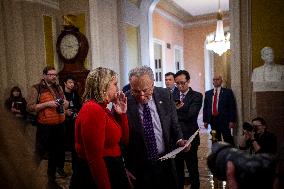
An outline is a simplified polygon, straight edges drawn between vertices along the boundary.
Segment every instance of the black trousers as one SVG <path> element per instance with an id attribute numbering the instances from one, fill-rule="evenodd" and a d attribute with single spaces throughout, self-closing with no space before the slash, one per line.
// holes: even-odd
<path id="1" fill-rule="evenodd" d="M 105 157 L 104 159 L 107 167 L 108 173 L 109 178 L 111 186 L 112 189 L 128 189 L 130 188 L 126 174 L 124 165 L 121 157 Z M 77 171 L 72 176 L 70 185 L 70 189 L 96 189 L 98 188 L 96 184 L 93 179 L 90 169 L 89 165 L 88 165 L 87 161 L 79 158 L 77 163 Z"/>
<path id="2" fill-rule="evenodd" d="M 70 152 L 74 151 L 75 147 L 75 120 L 70 118 L 66 116 L 65 123 L 64 121 L 65 127 L 65 149 L 66 151 L 70 151 Z"/>
<path id="3" fill-rule="evenodd" d="M 66 117 L 64 124 L 65 124 L 65 151 L 69 151 L 71 152 L 72 160 L 72 171 L 75 172 L 76 172 L 77 161 L 77 155 L 75 149 L 75 119 L 71 119 L 70 117 Z"/>
<path id="4" fill-rule="evenodd" d="M 65 159 L 64 140 L 64 124 L 62 123 L 63 124 L 53 125 L 40 125 L 40 123 L 37 127 L 36 144 L 36 145 L 38 149 L 36 150 L 41 150 L 40 154 L 44 151 L 45 152 L 47 152 L 48 156 L 48 166 L 47 173 L 49 178 L 51 179 L 55 179 L 56 172 L 56 168 L 64 168 Z"/>
<path id="5" fill-rule="evenodd" d="M 234 142 L 233 138 L 231 134 L 231 131 L 229 127 L 229 122 L 225 121 L 219 116 L 212 116 L 210 123 L 211 127 L 212 130 L 216 130 L 216 139 L 219 141 L 221 141 L 223 135 L 223 137 L 224 141 L 233 145 L 234 147 Z"/>
<path id="6" fill-rule="evenodd" d="M 177 179 L 175 167 L 173 167 L 174 163 L 174 161 L 170 159 L 169 160 L 161 161 L 146 161 L 145 168 L 144 166 L 144 171 L 141 175 L 137 175 L 134 189 L 160 189 L 158 188 L 165 189 L 177 189 Z"/>
<path id="7" fill-rule="evenodd" d="M 189 152 L 182 152 L 177 155 L 175 159 L 176 163 L 177 174 L 178 178 L 178 189 L 183 189 L 184 187 L 185 181 L 184 166 L 184 162 L 185 162 L 189 173 L 189 177 L 191 188 L 192 189 L 199 189 L 200 187 L 200 183 L 198 165 L 198 158 L 197 156 L 198 146 L 192 146 Z"/>

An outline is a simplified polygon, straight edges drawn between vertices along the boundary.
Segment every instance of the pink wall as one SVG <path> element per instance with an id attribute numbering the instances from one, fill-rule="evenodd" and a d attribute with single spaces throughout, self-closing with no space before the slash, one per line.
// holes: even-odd
<path id="1" fill-rule="evenodd" d="M 153 38 L 158 39 L 164 42 L 165 42 L 165 44 L 169 43 L 172 47 L 170 49 L 166 48 L 165 53 L 166 69 L 167 67 L 166 72 L 171 71 L 173 71 L 174 65 L 174 46 L 177 45 L 183 47 L 183 39 L 184 41 L 183 32 L 183 27 L 166 19 L 166 18 L 154 12 L 153 15 Z"/>
<path id="2" fill-rule="evenodd" d="M 212 23 L 214 24 L 203 26 L 201 26 L 189 28 L 184 28 L 184 66 L 186 70 L 190 72 L 191 78 L 191 87 L 195 90 L 204 93 L 205 87 L 205 79 L 204 72 L 205 74 L 204 61 L 204 43 L 207 35 L 210 33 L 215 31 L 216 27 L 215 23 Z"/>
<path id="3" fill-rule="evenodd" d="M 190 72 L 191 78 L 191 87 L 195 90 L 200 92 L 203 93 L 205 92 L 205 78 L 204 73 L 205 75 L 204 58 L 204 45 L 207 34 L 208 35 L 216 30 L 216 23 L 214 22 L 215 23 L 207 24 L 208 25 L 195 26 L 191 28 L 184 28 L 184 66 L 186 70 Z M 226 27 L 230 24 L 228 22 L 224 22 L 224 27 Z"/>
<path id="4" fill-rule="evenodd" d="M 174 46 L 175 44 L 183 47 L 184 53 L 184 66 L 185 70 L 189 71 L 191 78 L 191 87 L 195 90 L 204 93 L 205 91 L 205 79 L 204 72 L 205 74 L 204 61 L 204 43 L 207 35 L 215 31 L 216 29 L 216 22 L 206 25 L 195 26 L 190 28 L 184 28 L 181 26 L 176 24 L 162 16 L 157 13 L 153 13 L 153 37 L 155 38 L 171 44 L 171 49 L 166 49 L 166 63 L 168 68 L 173 68 L 174 54 Z M 224 22 L 224 27 L 228 26 L 228 22 Z M 174 71 L 172 70 L 166 70 L 169 71 Z"/>

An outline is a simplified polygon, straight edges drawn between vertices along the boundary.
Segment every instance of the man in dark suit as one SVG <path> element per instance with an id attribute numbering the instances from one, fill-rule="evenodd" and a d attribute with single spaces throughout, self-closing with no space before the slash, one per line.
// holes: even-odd
<path id="1" fill-rule="evenodd" d="M 185 70 L 179 70 L 175 75 L 175 82 L 179 91 L 173 93 L 174 98 L 176 101 L 176 105 L 179 124 L 181 125 L 182 130 L 184 138 L 188 138 L 195 133 L 199 129 L 198 125 L 197 120 L 199 112 L 202 106 L 202 102 L 203 98 L 201 93 L 194 91 L 189 86 L 190 81 L 190 77 L 189 73 Z M 191 189 L 200 189 L 200 184 L 198 166 L 198 159 L 197 155 L 198 147 L 201 141 L 198 134 L 192 142 L 190 150 L 187 152 L 183 152 L 177 155 L 175 159 L 176 159 L 176 164 L 178 179 L 178 183 L 179 189 L 184 189 L 184 161 L 185 161 L 189 174 L 190 186 L 191 184 Z"/>
<path id="2" fill-rule="evenodd" d="M 165 75 L 165 82 L 166 88 L 170 90 L 172 92 L 170 93 L 178 92 L 178 89 L 175 85 L 174 75 L 176 75 L 172 72 L 167 72 Z"/>
<path id="3" fill-rule="evenodd" d="M 236 104 L 234 96 L 232 91 L 233 90 L 221 87 L 222 83 L 222 76 L 214 76 L 213 81 L 214 88 L 206 92 L 205 95 L 203 111 L 203 118 L 204 126 L 207 130 L 209 124 L 211 125 L 211 129 L 216 131 L 216 136 L 215 136 L 217 141 L 221 141 L 221 134 L 224 140 L 224 141 L 229 143 L 233 145 L 234 143 L 231 133 L 230 129 L 235 127 L 236 115 Z"/>
<path id="4" fill-rule="evenodd" d="M 128 99 L 128 107 L 127 111 L 129 124 L 129 143 L 125 150 L 126 154 L 126 167 L 128 171 L 128 175 L 132 174 L 135 178 L 133 184 L 135 189 L 155 189 L 159 188 L 168 189 L 177 189 L 177 181 L 175 165 L 173 159 L 161 161 L 157 159 L 169 152 L 178 146 L 184 146 L 185 144 L 178 121 L 175 106 L 172 99 L 172 96 L 169 90 L 162 88 L 154 87 L 154 75 L 150 67 L 144 66 L 132 69 L 129 74 L 129 78 L 131 89 L 126 95 Z"/>

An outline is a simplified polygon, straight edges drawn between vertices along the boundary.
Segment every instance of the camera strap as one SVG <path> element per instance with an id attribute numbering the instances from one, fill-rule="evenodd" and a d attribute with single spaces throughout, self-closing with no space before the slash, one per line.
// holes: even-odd
<path id="1" fill-rule="evenodd" d="M 60 94 L 60 86 L 56 84 L 52 87 L 47 84 L 45 80 L 43 80 L 47 88 L 50 92 L 54 98 L 55 99 L 59 98 L 63 98 Z M 52 89 L 54 88 L 56 91 L 56 92 Z"/>
<path id="2" fill-rule="evenodd" d="M 36 105 L 37 104 L 38 104 L 40 99 L 41 91 L 40 92 L 41 86 L 41 84 L 39 84 L 35 86 L 37 91 Z"/>

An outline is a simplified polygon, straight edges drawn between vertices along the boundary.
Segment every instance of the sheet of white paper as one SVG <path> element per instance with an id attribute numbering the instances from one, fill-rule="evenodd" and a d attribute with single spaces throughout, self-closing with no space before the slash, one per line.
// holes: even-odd
<path id="1" fill-rule="evenodd" d="M 193 140 L 198 133 L 199 132 L 199 128 L 187 141 L 185 145 L 186 146 L 180 147 L 179 147 L 175 149 L 167 154 L 159 158 L 159 160 L 163 161 L 164 160 L 171 158 L 175 158 L 175 154 L 176 155 L 186 148 Z"/>

